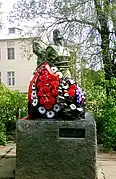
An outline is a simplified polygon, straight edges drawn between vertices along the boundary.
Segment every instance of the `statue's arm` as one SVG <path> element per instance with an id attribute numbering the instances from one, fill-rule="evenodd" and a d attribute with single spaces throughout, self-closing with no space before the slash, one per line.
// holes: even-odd
<path id="1" fill-rule="evenodd" d="M 40 48 L 38 43 L 36 42 L 34 42 L 33 45 L 33 53 L 34 53 L 38 56 L 39 56 L 41 52 L 40 53 Z"/>

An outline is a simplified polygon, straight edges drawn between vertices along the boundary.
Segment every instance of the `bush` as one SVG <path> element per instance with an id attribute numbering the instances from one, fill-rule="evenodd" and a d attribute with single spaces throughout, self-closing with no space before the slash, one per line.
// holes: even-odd
<path id="1" fill-rule="evenodd" d="M 105 80 L 104 79 L 104 75 L 102 71 L 98 71 L 96 72 L 91 70 L 87 70 L 86 68 L 84 75 L 85 73 L 84 80 L 84 88 L 86 92 L 87 97 L 87 109 L 93 113 L 94 114 L 97 126 L 97 131 L 98 143 L 104 144 L 103 145 L 105 150 L 109 150 L 111 149 L 116 150 L 116 79 L 112 78 L 109 85 Z M 108 97 L 106 94 L 106 85 L 108 85 L 110 86 L 110 93 Z"/>
<path id="2" fill-rule="evenodd" d="M 111 149 L 116 150 L 116 102 L 114 98 L 114 97 L 109 96 L 109 97 L 105 102 L 103 106 L 103 108 L 101 120 L 102 120 L 101 124 L 102 128 L 101 133 L 101 140 L 105 149 L 109 150 Z"/>
<path id="3" fill-rule="evenodd" d="M 6 143 L 6 133 L 5 124 L 1 123 L 0 124 L 0 145 L 5 145 Z"/>
<path id="4" fill-rule="evenodd" d="M 16 111 L 20 108 L 23 113 L 27 114 L 27 95 L 25 94 L 23 94 L 18 91 L 12 91 L 8 89 L 8 88 L 1 84 L 0 85 L 0 118 L 1 130 L 5 128 L 4 127 L 6 128 L 6 132 L 1 132 L 1 138 L 4 138 L 3 139 L 3 140 L 1 139 L 0 142 L 0 144 L 4 144 L 4 142 L 6 139 L 6 134 L 11 132 L 15 127 L 15 125 L 17 118 L 17 112 L 19 111 Z M 5 134 L 5 139 L 4 137 Z"/>

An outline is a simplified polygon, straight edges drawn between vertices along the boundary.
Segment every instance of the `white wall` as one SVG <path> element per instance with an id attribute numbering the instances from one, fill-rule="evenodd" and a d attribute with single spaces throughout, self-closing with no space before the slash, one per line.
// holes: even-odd
<path id="1" fill-rule="evenodd" d="M 29 39 L 22 40 L 20 39 L 16 39 L 11 41 L 15 41 L 15 59 L 13 60 L 8 60 L 7 53 L 7 41 L 10 41 L 8 40 L 0 40 L 1 57 L 0 60 L 0 70 L 2 79 L 2 83 L 3 83 L 11 89 L 14 90 L 18 90 L 21 92 L 27 92 L 28 90 L 28 86 L 30 78 L 31 77 L 34 70 L 35 70 L 37 61 L 36 58 L 38 57 L 32 53 L 32 49 L 31 42 L 29 42 Z M 15 86 L 8 86 L 7 79 L 7 72 L 10 71 L 14 71 L 15 73 L 15 82 L 16 82 Z M 29 61 L 28 57 L 31 55 L 29 54 L 33 54 Z"/>

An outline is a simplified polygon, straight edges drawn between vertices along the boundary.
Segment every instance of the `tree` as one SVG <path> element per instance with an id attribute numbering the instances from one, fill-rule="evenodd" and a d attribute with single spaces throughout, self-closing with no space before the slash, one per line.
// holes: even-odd
<path id="1" fill-rule="evenodd" d="M 25 19 L 30 20 L 34 19 L 38 21 L 42 18 L 44 24 L 46 21 L 46 27 L 49 27 L 51 30 L 51 27 L 61 27 L 64 33 L 66 33 L 66 37 L 70 40 L 76 41 L 76 42 L 80 47 L 80 53 L 82 58 L 85 56 L 88 60 L 88 64 L 93 63 L 97 65 L 99 63 L 99 59 L 102 59 L 105 74 L 105 78 L 108 82 L 106 86 L 106 93 L 109 94 L 111 77 L 116 75 L 115 71 L 116 65 L 114 62 L 115 60 L 115 48 L 116 26 L 116 17 L 115 10 L 116 6 L 114 0 L 57 0 L 31 0 L 25 1 L 27 0 L 22 0 L 17 3 L 14 7 L 13 16 L 19 20 Z"/>

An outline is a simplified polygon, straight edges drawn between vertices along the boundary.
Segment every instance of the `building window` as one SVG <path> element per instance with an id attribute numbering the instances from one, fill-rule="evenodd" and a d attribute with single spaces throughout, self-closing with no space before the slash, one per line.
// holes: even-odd
<path id="1" fill-rule="evenodd" d="M 9 28 L 9 34 L 15 34 L 15 28 Z"/>
<path id="2" fill-rule="evenodd" d="M 14 86 L 15 84 L 15 72 L 11 71 L 9 72 L 7 72 L 8 85 L 9 86 Z"/>
<path id="3" fill-rule="evenodd" d="M 1 80 L 2 82 L 1 77 L 1 71 L 0 74 L 0 84 L 2 83 Z"/>
<path id="4" fill-rule="evenodd" d="M 10 40 L 8 41 L 7 42 L 7 46 L 8 60 L 10 60 L 15 59 L 15 41 Z"/>
<path id="5" fill-rule="evenodd" d="M 7 49 L 8 51 L 8 60 L 15 59 L 15 52 L 14 48 L 11 47 Z"/>

